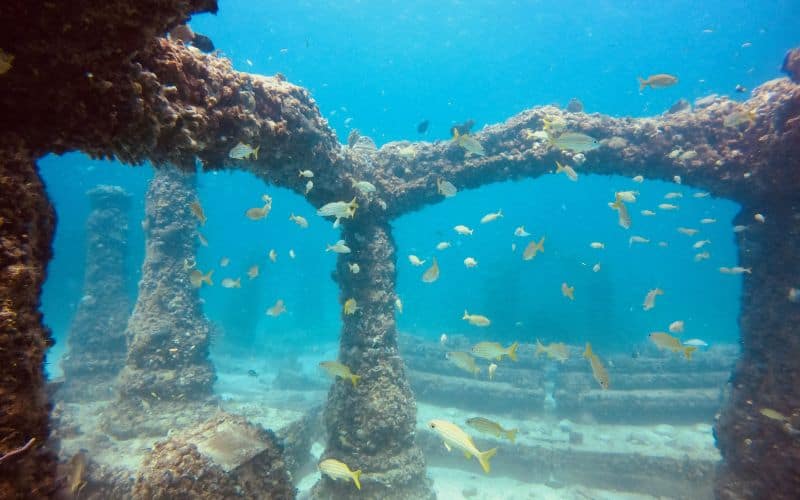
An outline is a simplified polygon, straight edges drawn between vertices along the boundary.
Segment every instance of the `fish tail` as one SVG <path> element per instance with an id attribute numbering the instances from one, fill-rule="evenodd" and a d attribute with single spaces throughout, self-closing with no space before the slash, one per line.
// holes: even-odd
<path id="1" fill-rule="evenodd" d="M 556 173 L 560 173 L 564 171 L 565 169 L 563 165 L 558 161 L 556 161 Z"/>
<path id="2" fill-rule="evenodd" d="M 587 342 L 586 345 L 585 352 L 583 353 L 583 357 L 590 360 L 593 355 L 591 344 Z"/>
<path id="3" fill-rule="evenodd" d="M 544 252 L 544 247 L 545 237 L 544 235 L 536 245 L 536 249 L 540 252 Z"/>
<path id="4" fill-rule="evenodd" d="M 514 342 L 508 349 L 508 355 L 511 359 L 512 360 L 516 362 L 518 360 L 517 356 L 516 351 L 519 346 L 519 342 Z"/>
<path id="5" fill-rule="evenodd" d="M 684 348 L 684 354 L 687 360 L 691 360 L 692 358 L 692 354 L 697 348 L 693 346 L 688 346 Z"/>
<path id="6" fill-rule="evenodd" d="M 352 375 L 350 378 L 350 379 L 352 383 L 353 387 L 356 387 L 358 382 L 361 378 L 361 376 L 357 375 Z"/>
<path id="7" fill-rule="evenodd" d="M 260 145 L 254 149 L 252 153 L 253 159 L 257 160 L 260 147 Z"/>
<path id="8" fill-rule="evenodd" d="M 325 251 L 327 252 L 331 251 L 333 247 L 331 246 L 333 245 L 327 244 L 326 246 L 326 250 Z"/>
<path id="9" fill-rule="evenodd" d="M 464 316 L 463 314 L 462 320 L 467 320 L 469 319 L 469 315 L 467 310 L 465 308 L 464 312 Z"/>
<path id="10" fill-rule="evenodd" d="M 497 448 L 492 448 L 492 449 L 482 452 L 477 455 L 477 458 L 481 465 L 485 473 L 489 474 L 491 467 L 489 460 L 497 453 Z"/>
<path id="11" fill-rule="evenodd" d="M 210 286 L 213 286 L 212 276 L 214 271 L 215 270 L 211 270 L 201 279 Z"/>
<path id="12" fill-rule="evenodd" d="M 358 490 L 362 490 L 361 489 L 360 477 L 362 473 L 362 470 L 356 470 L 351 473 L 351 477 L 352 477 L 354 483 Z"/>
<path id="13" fill-rule="evenodd" d="M 455 141 L 458 141 L 460 135 L 457 127 L 453 127 L 453 135 L 452 139 Z"/>
<path id="14" fill-rule="evenodd" d="M 515 441 L 518 431 L 518 429 L 511 429 L 506 432 L 506 436 L 509 441 L 514 445 Z"/>
<path id="15" fill-rule="evenodd" d="M 637 77 L 637 78 L 639 85 L 639 90 L 640 92 L 644 90 L 648 85 L 647 81 L 644 79 L 640 77 Z"/>
<path id="16" fill-rule="evenodd" d="M 536 341 L 536 345 L 535 356 L 537 357 L 542 353 L 546 352 L 546 351 L 543 345 L 537 337 Z"/>

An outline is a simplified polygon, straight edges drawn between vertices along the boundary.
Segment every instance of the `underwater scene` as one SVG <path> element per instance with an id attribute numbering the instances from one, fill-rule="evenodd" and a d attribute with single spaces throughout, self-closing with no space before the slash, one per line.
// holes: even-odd
<path id="1" fill-rule="evenodd" d="M 257 2 L 222 0 L 216 10 L 170 21 L 146 54 L 133 56 L 134 95 L 114 102 L 142 102 L 166 131 L 133 133 L 130 142 L 118 140 L 126 124 L 102 125 L 112 136 L 105 149 L 59 142 L 38 159 L 38 172 L 57 219 L 38 308 L 53 337 L 44 362 L 49 409 L 48 448 L 55 458 L 52 488 L 9 498 L 111 499 L 116 498 L 485 499 L 638 499 L 792 498 L 800 484 L 800 402 L 797 361 L 800 296 L 798 161 L 800 116 L 800 9 L 798 2 L 487 1 L 336 1 Z M 0 468 L 36 450 L 42 440 L 0 425 L 0 434 L 16 437 L 0 450 Z M 0 42 L 0 80 L 26 61 Z"/>

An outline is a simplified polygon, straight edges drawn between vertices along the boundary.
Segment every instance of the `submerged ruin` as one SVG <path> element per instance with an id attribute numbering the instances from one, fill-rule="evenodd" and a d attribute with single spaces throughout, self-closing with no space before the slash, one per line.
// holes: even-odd
<path id="1" fill-rule="evenodd" d="M 751 221 L 756 213 L 766 214 L 767 222 L 737 235 L 740 265 L 754 269 L 745 277 L 740 320 L 743 348 L 731 377 L 731 392 L 713 430 L 724 461 L 714 480 L 717 498 L 789 498 L 799 487 L 800 451 L 792 434 L 757 417 L 758 407 L 787 411 L 800 406 L 800 341 L 797 336 L 800 308 L 786 298 L 790 288 L 800 282 L 797 254 L 800 238 L 800 51 L 787 55 L 785 66 L 791 77 L 763 83 L 743 105 L 723 97 L 710 98 L 690 112 L 638 119 L 568 112 L 549 106 L 530 109 L 475 134 L 486 156 L 470 156 L 455 143 L 390 143 L 375 151 L 353 150 L 340 145 L 307 91 L 278 77 L 265 77 L 234 71 L 226 60 L 202 53 L 160 36 L 195 13 L 216 11 L 215 0 L 188 1 L 87 4 L 70 10 L 9 0 L 0 7 L 3 24 L 0 47 L 14 55 L 13 69 L 0 77 L 0 102 L 13 121 L 3 121 L 0 137 L 0 404 L 0 498 L 45 498 L 57 490 L 56 442 L 48 441 L 50 409 L 42 363 L 51 340 L 37 307 L 50 254 L 56 217 L 39 178 L 36 162 L 42 155 L 77 150 L 97 158 L 115 158 L 131 165 L 150 161 L 159 169 L 148 194 L 148 250 L 138 302 L 128 324 L 129 347 L 119 386 L 120 416 L 145 404 L 156 407 L 162 399 L 202 405 L 211 392 L 214 370 L 207 357 L 209 331 L 198 312 L 194 324 L 174 325 L 169 310 L 199 310 L 196 293 L 184 279 L 164 284 L 154 272 L 165 269 L 172 277 L 194 251 L 196 226 L 187 224 L 194 170 L 245 169 L 268 183 L 304 194 L 304 180 L 297 176 L 298 167 L 313 169 L 317 187 L 305 197 L 313 206 L 359 197 L 356 217 L 342 222 L 345 238 L 362 255 L 360 275 L 347 274 L 345 261 L 340 258 L 335 275 L 342 299 L 356 297 L 363 314 L 344 317 L 339 357 L 363 377 L 359 386 L 333 385 L 322 417 L 328 434 L 327 452 L 370 474 L 357 498 L 433 498 L 421 448 L 415 437 L 416 402 L 401 358 L 394 316 L 396 257 L 390 222 L 405 213 L 443 200 L 435 181 L 442 177 L 462 188 L 475 188 L 493 182 L 543 175 L 557 159 L 581 162 L 581 171 L 669 180 L 679 175 L 683 183 L 741 203 L 737 224 Z M 246 467 L 271 467 L 281 460 L 269 437 L 233 418 L 208 414 L 209 422 L 158 445 L 156 452 L 137 479 L 134 494 L 149 495 L 171 479 L 157 473 L 158 464 L 172 464 L 171 450 L 185 452 L 187 467 L 201 467 L 214 461 L 193 448 L 207 425 L 230 425 L 257 436 L 260 444 Z M 600 140 L 604 146 L 580 158 L 556 150 L 530 132 L 543 129 L 544 121 L 560 120 L 570 130 L 584 132 Z M 323 477 L 313 493 L 319 498 L 356 497 L 354 491 Z M 238 142 L 261 145 L 258 160 L 231 160 L 227 153 Z M 755 108 L 758 116 L 747 129 L 723 126 L 727 115 Z M 260 491 L 264 497 L 284 498 L 285 473 L 276 471 L 274 492 Z M 369 181 L 378 189 L 369 199 L 353 188 L 353 181 Z M 156 352 L 154 340 L 180 343 L 179 354 Z M 193 485 L 171 482 L 167 495 L 190 494 Z M 242 471 L 239 462 L 225 468 L 218 455 L 212 471 Z M 161 254 L 163 243 L 171 240 L 176 254 Z M 104 25 L 87 40 L 79 30 Z M 220 487 L 236 489 L 236 478 L 227 477 Z M 148 424 L 142 419 L 125 424 L 134 429 Z"/>

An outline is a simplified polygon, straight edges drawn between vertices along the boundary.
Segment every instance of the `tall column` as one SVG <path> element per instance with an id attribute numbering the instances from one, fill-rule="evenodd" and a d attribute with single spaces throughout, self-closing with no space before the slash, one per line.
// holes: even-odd
<path id="1" fill-rule="evenodd" d="M 331 386 L 324 415 L 328 436 L 327 447 L 323 457 L 341 460 L 353 470 L 363 470 L 362 491 L 357 491 L 351 482 L 333 481 L 325 476 L 314 488 L 314 498 L 405 499 L 434 499 L 430 481 L 426 477 L 425 462 L 421 450 L 415 445 L 416 406 L 398 350 L 395 317 L 396 251 L 388 221 L 365 220 L 365 216 L 344 224 L 343 237 L 352 252 L 339 257 L 335 277 L 340 285 L 342 303 L 351 298 L 357 301 L 358 309 L 355 314 L 342 316 L 343 324 L 338 360 L 362 377 L 355 388 L 349 381 L 339 380 Z M 357 262 L 361 268 L 359 274 L 353 274 L 348 267 L 349 262 Z"/>
<path id="2" fill-rule="evenodd" d="M 66 399 L 103 399 L 113 396 L 112 389 L 108 382 L 116 377 L 124 364 L 126 351 L 125 330 L 131 310 L 131 302 L 126 289 L 126 259 L 128 252 L 128 213 L 131 202 L 130 197 L 121 187 L 100 185 L 88 191 L 91 208 L 86 227 L 87 238 L 83 294 L 67 336 L 68 350 L 62 362 L 65 378 L 65 386 L 60 392 Z"/>
<path id="3" fill-rule="evenodd" d="M 145 415 L 129 410 L 139 408 L 150 409 L 156 406 L 174 410 L 179 402 L 202 402 L 211 396 L 215 373 L 209 358 L 210 326 L 203 314 L 197 289 L 191 285 L 185 263 L 194 260 L 198 221 L 191 213 L 190 206 L 196 199 L 195 188 L 196 176 L 171 168 L 157 168 L 147 190 L 144 222 L 146 249 L 137 301 L 125 331 L 128 344 L 126 363 L 116 384 L 121 404 L 107 421 L 109 430 L 117 435 L 135 434 L 137 428 L 159 434 L 169 428 L 160 428 L 151 415 Z"/>
<path id="4" fill-rule="evenodd" d="M 55 224 L 55 213 L 48 199 L 31 154 L 19 139 L 0 135 L 0 499 L 24 499 L 46 498 L 54 486 L 56 474 L 56 456 L 44 446 L 49 434 L 48 417 L 50 406 L 45 390 L 44 361 L 46 349 L 52 345 L 50 331 L 43 326 L 39 302 L 47 264 L 51 257 L 51 247 Z"/>
<path id="5" fill-rule="evenodd" d="M 763 498 L 782 499 L 795 498 L 800 488 L 800 418 L 796 414 L 800 405 L 800 301 L 790 295 L 790 288 L 800 288 L 800 266 L 797 261 L 800 241 L 800 205 L 788 199 L 759 207 L 767 217 L 764 225 L 753 221 L 753 215 L 758 209 L 744 208 L 734 224 L 747 224 L 751 228 L 739 234 L 739 258 L 741 267 L 752 268 L 752 274 L 744 274 L 744 281 L 740 322 L 743 345 L 742 354 L 731 379 L 731 394 L 715 428 L 716 440 L 724 459 L 716 481 L 716 498 L 727 499 Z M 788 418 L 785 422 L 761 414 L 764 409 L 775 410 Z"/>

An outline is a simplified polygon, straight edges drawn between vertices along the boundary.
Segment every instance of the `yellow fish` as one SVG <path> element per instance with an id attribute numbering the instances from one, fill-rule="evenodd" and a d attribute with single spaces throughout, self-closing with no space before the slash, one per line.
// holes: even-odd
<path id="1" fill-rule="evenodd" d="M 545 235 L 537 242 L 531 241 L 526 247 L 523 253 L 523 260 L 531 260 L 536 257 L 538 252 L 544 252 L 544 247 Z"/>
<path id="2" fill-rule="evenodd" d="M 496 220 L 503 217 L 502 210 L 498 210 L 497 212 L 493 213 L 489 213 L 483 216 L 480 221 L 482 225 Z"/>
<path id="3" fill-rule="evenodd" d="M 414 266 L 423 266 L 426 261 L 427 260 L 422 260 L 417 256 L 413 254 L 412 254 L 408 256 L 408 258 L 409 262 Z"/>
<path id="4" fill-rule="evenodd" d="M 0 76 L 6 73 L 12 69 L 15 56 L 0 49 Z"/>
<path id="5" fill-rule="evenodd" d="M 335 480 L 343 479 L 348 480 L 352 480 L 359 491 L 361 488 L 360 480 L 361 470 L 351 471 L 349 467 L 344 463 L 335 459 L 326 459 L 319 463 L 318 468 L 324 474 Z"/>
<path id="6" fill-rule="evenodd" d="M 198 232 L 198 240 L 202 246 L 207 247 L 208 245 L 208 241 L 203 234 Z"/>
<path id="7" fill-rule="evenodd" d="M 247 274 L 250 280 L 257 278 L 259 275 L 259 266 L 257 265 L 253 265 L 248 269 Z"/>
<path id="8" fill-rule="evenodd" d="M 775 410 L 768 408 L 763 408 L 759 410 L 759 413 L 768 418 L 775 420 L 784 422 L 788 422 L 790 420 L 786 416 L 779 412 Z"/>
<path id="9" fill-rule="evenodd" d="M 437 281 L 440 273 L 438 263 L 436 257 L 433 257 L 432 261 L 433 261 L 432 265 L 423 273 L 422 277 L 422 281 L 426 283 L 431 283 Z"/>
<path id="10" fill-rule="evenodd" d="M 220 260 L 220 266 L 222 267 L 226 267 L 229 265 L 230 259 L 227 257 L 222 257 Z"/>
<path id="11" fill-rule="evenodd" d="M 470 315 L 466 309 L 462 318 L 462 319 L 467 321 L 474 326 L 485 327 L 489 326 L 491 324 L 490 320 L 486 316 L 474 314 Z"/>
<path id="12" fill-rule="evenodd" d="M 458 234 L 463 235 L 472 235 L 474 231 L 474 230 L 464 225 L 458 225 L 453 228 Z"/>
<path id="13" fill-rule="evenodd" d="M 267 309 L 266 314 L 272 317 L 277 317 L 286 312 L 287 312 L 282 299 L 278 299 L 275 304 L 271 307 Z"/>
<path id="14" fill-rule="evenodd" d="M 699 232 L 699 230 L 691 228 L 682 227 L 678 227 L 677 230 L 680 233 L 689 236 L 693 236 Z"/>
<path id="15" fill-rule="evenodd" d="M 272 199 L 267 195 L 263 195 L 262 200 L 266 204 L 262 207 L 256 207 L 248 209 L 245 214 L 249 219 L 254 221 L 259 220 L 264 218 L 268 215 L 271 210 L 272 206 Z"/>
<path id="16" fill-rule="evenodd" d="M 467 459 L 471 459 L 474 455 L 479 462 L 485 473 L 489 473 L 491 468 L 489 460 L 496 454 L 498 448 L 493 448 L 484 452 L 479 451 L 475 445 L 471 437 L 456 425 L 450 422 L 442 420 L 432 420 L 428 422 L 428 427 L 438 434 L 443 439 L 446 450 L 450 451 L 454 448 L 461 450 Z"/>
<path id="17" fill-rule="evenodd" d="M 228 156 L 233 159 L 248 159 L 246 158 L 258 159 L 258 154 L 260 146 L 253 148 L 250 146 L 241 142 L 240 142 L 230 150 Z"/>
<path id="18" fill-rule="evenodd" d="M 578 181 L 578 175 L 576 171 L 569 165 L 562 165 L 560 162 L 556 161 L 556 174 L 563 172 L 571 181 Z"/>
<path id="19" fill-rule="evenodd" d="M 358 263 L 348 263 L 348 265 L 350 272 L 354 274 L 358 274 L 360 271 L 360 267 Z"/>
<path id="20" fill-rule="evenodd" d="M 275 249 L 270 249 L 269 253 L 268 254 L 268 258 L 269 258 L 271 262 L 276 263 L 277 261 L 277 253 Z"/>
<path id="21" fill-rule="evenodd" d="M 597 355 L 592 352 L 591 344 L 587 342 L 585 351 L 583 356 L 590 361 L 591 366 L 595 380 L 599 383 L 602 389 L 607 390 L 610 386 L 608 373 Z"/>
<path id="22" fill-rule="evenodd" d="M 313 178 L 315 176 L 314 175 L 313 171 L 309 170 L 299 170 L 299 177 L 309 178 Z"/>
<path id="23" fill-rule="evenodd" d="M 470 373 L 474 376 L 477 376 L 481 370 L 477 365 L 474 358 L 469 353 L 460 351 L 456 352 L 448 352 L 446 356 L 449 361 L 459 368 Z M 446 337 L 443 333 L 443 338 L 447 338 Z"/>
<path id="24" fill-rule="evenodd" d="M 338 377 L 344 379 L 349 379 L 355 388 L 361 377 L 352 373 L 349 367 L 337 361 L 324 361 L 319 363 L 319 366 L 324 369 L 327 373 L 335 378 Z"/>
<path id="25" fill-rule="evenodd" d="M 616 196 L 615 201 L 612 203 L 610 205 L 612 209 L 617 210 L 618 214 L 618 224 L 625 229 L 629 229 L 631 226 L 631 220 L 630 215 L 625 204 L 620 196 Z"/>
<path id="26" fill-rule="evenodd" d="M 498 438 L 504 438 L 508 440 L 513 444 L 515 441 L 518 430 L 517 428 L 508 430 L 503 428 L 500 424 L 491 420 L 481 417 L 474 417 L 467 420 L 466 423 L 471 427 L 479 431 L 480 432 L 494 436 Z"/>
<path id="27" fill-rule="evenodd" d="M 460 135 L 457 128 L 453 128 L 453 136 L 452 141 L 469 153 L 479 156 L 484 156 L 485 154 L 483 147 L 475 138 L 468 134 Z"/>
<path id="28" fill-rule="evenodd" d="M 307 219 L 301 216 L 297 216 L 292 213 L 291 212 L 289 219 L 289 220 L 294 222 L 300 227 L 304 229 L 309 227 L 309 223 L 308 223 Z"/>
<path id="29" fill-rule="evenodd" d="M 457 188 L 453 184 L 446 180 L 440 179 L 442 178 L 437 178 L 437 192 L 443 196 L 447 198 L 455 196 L 457 193 Z"/>
<path id="30" fill-rule="evenodd" d="M 679 339 L 663 332 L 653 332 L 648 336 L 655 345 L 661 349 L 666 349 L 675 352 L 683 352 L 683 353 L 687 360 L 691 360 L 692 353 L 698 348 L 694 346 L 684 346 Z"/>
<path id="31" fill-rule="evenodd" d="M 354 197 L 350 202 L 341 201 L 329 203 L 323 206 L 317 211 L 317 215 L 324 217 L 334 217 L 335 219 L 333 226 L 335 228 L 339 227 L 340 220 L 343 219 L 353 218 L 359 205 Z"/>
<path id="32" fill-rule="evenodd" d="M 537 338 L 536 345 L 535 356 L 537 357 L 542 353 L 546 354 L 548 358 L 556 360 L 563 363 L 569 358 L 569 349 L 567 345 L 563 343 L 551 343 L 545 347 Z"/>
<path id="33" fill-rule="evenodd" d="M 570 287 L 566 282 L 563 282 L 561 286 L 561 291 L 564 296 L 574 301 L 574 286 Z"/>
<path id="34" fill-rule="evenodd" d="M 403 303 L 400 297 L 397 297 L 395 301 L 395 306 L 398 312 L 398 313 L 402 314 L 403 312 Z"/>
<path id="35" fill-rule="evenodd" d="M 326 244 L 326 252 L 331 251 L 335 253 L 343 254 L 347 254 L 351 253 L 351 249 L 347 246 L 345 240 L 338 240 L 334 245 Z"/>
<path id="36" fill-rule="evenodd" d="M 234 279 L 230 278 L 224 278 L 221 283 L 222 287 L 230 289 L 233 288 L 241 288 L 241 278 Z"/>
<path id="37" fill-rule="evenodd" d="M 351 298 L 345 301 L 343 308 L 343 311 L 345 315 L 351 315 L 355 313 L 358 309 L 357 303 L 355 299 Z"/>
<path id="38" fill-rule="evenodd" d="M 638 76 L 639 88 L 640 93 L 648 86 L 653 89 L 668 87 L 674 85 L 678 82 L 678 78 L 669 74 L 656 74 L 650 76 L 646 79 Z"/>
<path id="39" fill-rule="evenodd" d="M 599 148 L 600 144 L 598 140 L 585 134 L 573 132 L 565 132 L 554 138 L 550 136 L 550 143 L 559 149 L 564 150 L 569 150 L 574 152 L 581 153 L 593 150 Z M 575 180 L 577 180 L 577 174 L 575 174 Z"/>
<path id="40" fill-rule="evenodd" d="M 663 290 L 658 288 L 648 291 L 643 304 L 643 310 L 647 311 L 655 307 L 655 301 L 657 296 L 664 294 Z"/>
<path id="41" fill-rule="evenodd" d="M 517 356 L 516 351 L 519 346 L 518 342 L 515 342 L 505 349 L 498 342 L 481 342 L 472 347 L 471 352 L 475 356 L 489 360 L 501 360 L 504 355 L 507 355 L 513 361 L 517 361 Z"/>
<path id="42" fill-rule="evenodd" d="M 191 271 L 189 276 L 191 285 L 196 288 L 200 288 L 204 283 L 210 286 L 214 285 L 211 278 L 214 271 L 212 270 L 204 275 L 199 269 L 195 269 Z"/>
<path id="43" fill-rule="evenodd" d="M 190 204 L 190 209 L 192 213 L 199 221 L 201 226 L 204 226 L 207 220 L 202 207 L 198 201 L 195 201 Z"/>

